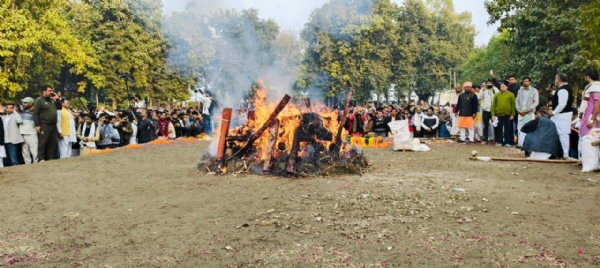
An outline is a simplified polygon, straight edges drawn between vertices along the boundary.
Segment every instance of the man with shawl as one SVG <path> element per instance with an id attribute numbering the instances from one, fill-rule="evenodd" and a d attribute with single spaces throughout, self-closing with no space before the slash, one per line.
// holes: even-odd
<path id="1" fill-rule="evenodd" d="M 516 99 L 516 108 L 518 115 L 517 129 L 518 131 L 518 146 L 522 147 L 526 134 L 520 130 L 525 124 L 533 120 L 535 116 L 536 109 L 539 104 L 539 94 L 537 90 L 531 86 L 531 78 L 525 77 L 523 80 L 523 86 L 519 90 Z"/>
<path id="2" fill-rule="evenodd" d="M 583 137 L 589 133 L 591 129 L 599 127 L 597 118 L 600 108 L 600 88 L 599 75 L 597 71 L 593 69 L 589 69 L 585 71 L 585 79 L 588 84 L 585 88 L 583 92 L 583 96 L 581 105 L 579 109 L 579 115 L 581 119 L 581 125 L 579 129 L 580 137 Z"/>

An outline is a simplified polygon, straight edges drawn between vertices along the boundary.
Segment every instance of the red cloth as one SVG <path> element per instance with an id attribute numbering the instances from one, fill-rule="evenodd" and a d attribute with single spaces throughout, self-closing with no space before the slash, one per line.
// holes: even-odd
<path id="1" fill-rule="evenodd" d="M 158 118 L 159 130 L 160 134 L 164 137 L 168 137 L 169 135 L 169 125 L 170 121 L 167 119 Z"/>

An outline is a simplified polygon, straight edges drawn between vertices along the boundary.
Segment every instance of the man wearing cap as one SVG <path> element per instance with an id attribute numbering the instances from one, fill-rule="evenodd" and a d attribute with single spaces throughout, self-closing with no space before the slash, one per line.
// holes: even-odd
<path id="1" fill-rule="evenodd" d="M 53 91 L 52 87 L 46 85 L 41 87 L 42 95 L 34 103 L 33 118 L 38 136 L 38 161 L 46 161 L 56 159 L 58 147 L 58 134 L 57 125 L 58 120 L 57 115 L 57 111 L 62 108 L 58 100 L 58 96 Z"/>
<path id="2" fill-rule="evenodd" d="M 33 111 L 33 107 L 34 99 L 30 97 L 27 97 L 21 100 L 23 108 L 20 113 L 22 120 L 22 124 L 19 125 L 19 130 L 23 137 L 24 141 L 22 148 L 22 152 L 25 164 L 31 164 L 37 162 L 38 148 L 38 136 L 36 131 L 32 113 Z"/>

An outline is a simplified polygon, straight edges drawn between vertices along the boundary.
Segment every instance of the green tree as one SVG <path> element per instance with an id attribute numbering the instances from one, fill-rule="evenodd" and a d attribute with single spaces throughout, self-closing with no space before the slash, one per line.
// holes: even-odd
<path id="1" fill-rule="evenodd" d="M 64 66 L 70 73 L 86 78 L 79 84 L 80 88 L 85 88 L 87 81 L 96 86 L 103 86 L 105 82 L 101 74 L 102 68 L 94 56 L 94 52 L 89 42 L 80 38 L 71 28 L 65 11 L 68 4 L 67 0 L 28 1 L 0 0 L 0 13 L 3 18 L 0 22 L 0 90 L 3 98 L 13 98 L 21 92 L 33 91 L 37 92 L 37 87 L 43 84 L 54 84 Z"/>
<path id="2" fill-rule="evenodd" d="M 496 0 L 494 1 L 486 1 L 486 7 L 490 16 L 489 23 L 501 22 L 500 31 L 509 31 L 508 48 L 509 67 L 507 71 L 511 73 L 531 76 L 538 87 L 544 87 L 553 83 L 556 73 L 563 72 L 578 78 L 572 83 L 580 87 L 583 83 L 583 78 L 577 75 L 590 64 L 592 48 L 588 45 L 594 41 L 589 43 L 579 42 L 581 35 L 597 36 L 597 28 L 582 28 L 582 21 L 597 21 L 597 19 L 581 17 L 584 7 L 597 5 L 597 1 L 591 0 L 573 0 L 569 1 L 557 0 Z M 595 26 L 591 22 L 588 26 Z"/>
<path id="3" fill-rule="evenodd" d="M 502 74 L 507 74 L 511 69 L 509 65 L 509 59 L 508 54 L 509 50 L 508 46 L 509 34 L 506 30 L 500 34 L 493 36 L 487 45 L 476 49 L 470 56 L 468 61 L 464 63 L 460 69 L 460 75 L 462 81 L 470 80 L 477 84 L 488 79 L 490 70 L 494 70 L 495 73 Z"/>
<path id="4" fill-rule="evenodd" d="M 188 94 L 187 87 L 177 73 L 167 65 L 166 56 L 168 52 L 167 43 L 161 32 L 162 16 L 162 3 L 158 0 L 147 0 L 129 1 L 113 0 L 107 1 L 86 0 L 79 2 L 72 2 L 69 14 L 74 28 L 85 40 L 89 40 L 103 68 L 102 74 L 106 81 L 105 88 L 97 88 L 116 103 L 127 98 L 125 83 L 121 75 L 126 74 L 133 77 L 135 81 L 129 83 L 131 94 L 138 93 L 145 97 L 150 97 L 156 102 L 174 98 L 181 99 L 186 99 Z"/>

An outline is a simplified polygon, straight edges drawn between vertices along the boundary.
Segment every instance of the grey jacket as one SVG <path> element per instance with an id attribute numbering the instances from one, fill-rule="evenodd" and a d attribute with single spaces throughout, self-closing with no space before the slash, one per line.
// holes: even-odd
<path id="1" fill-rule="evenodd" d="M 18 144 L 25 142 L 24 141 L 18 125 L 23 123 L 23 120 L 21 116 L 18 112 L 14 112 L 13 114 L 7 115 L 3 117 L 3 122 L 6 127 L 4 127 L 5 136 L 4 134 L 5 143 Z"/>
<path id="2" fill-rule="evenodd" d="M 526 110 L 530 113 L 535 113 L 537 107 L 539 103 L 539 95 L 538 90 L 533 87 L 530 87 L 531 94 L 528 100 L 527 106 L 528 110 Z M 523 112 L 525 111 L 521 111 L 521 108 L 524 103 L 525 99 L 524 94 L 525 88 L 521 87 L 516 98 L 516 110 L 519 112 Z"/>

